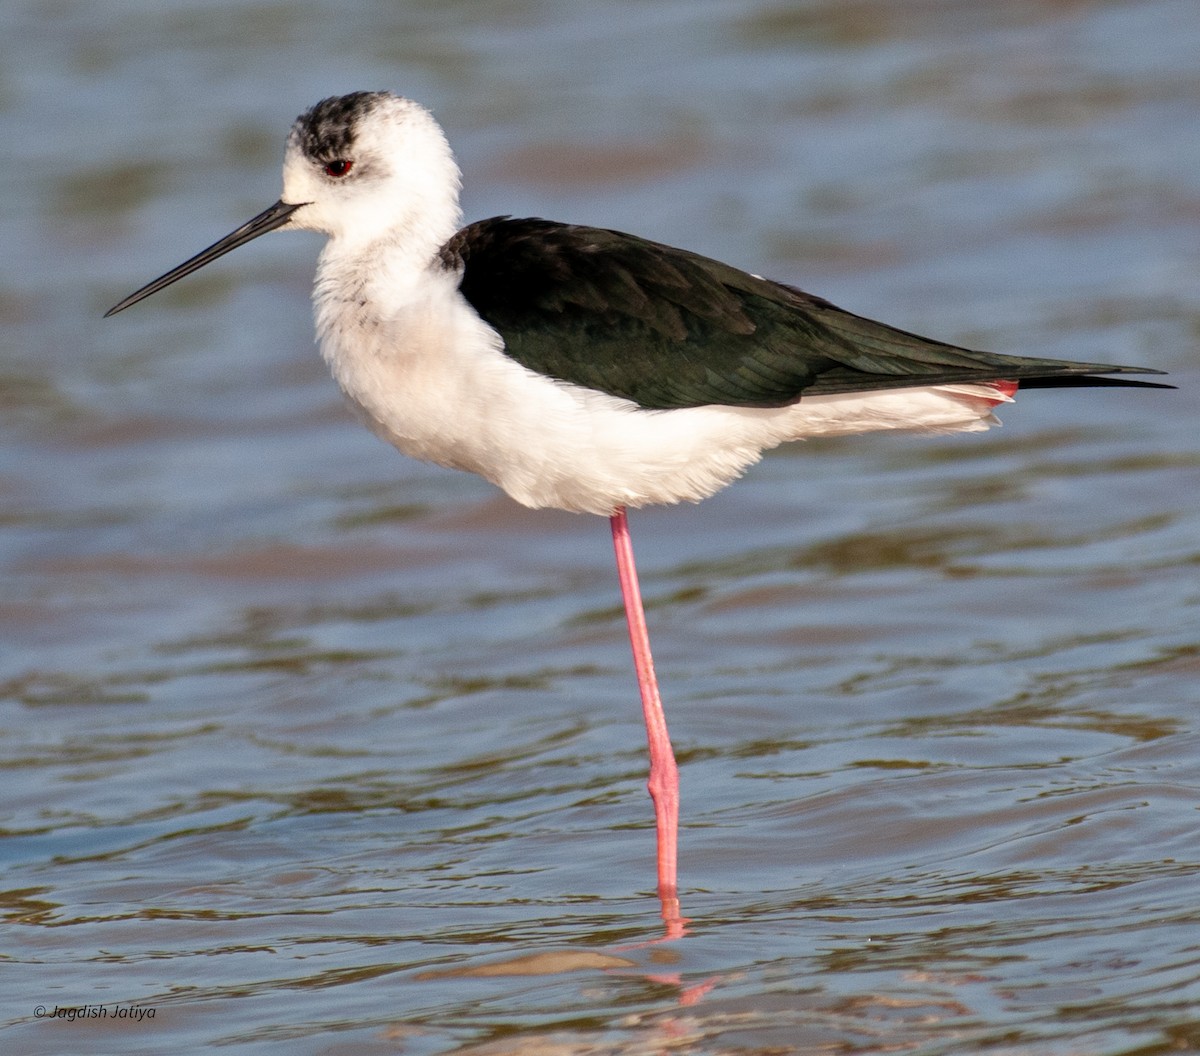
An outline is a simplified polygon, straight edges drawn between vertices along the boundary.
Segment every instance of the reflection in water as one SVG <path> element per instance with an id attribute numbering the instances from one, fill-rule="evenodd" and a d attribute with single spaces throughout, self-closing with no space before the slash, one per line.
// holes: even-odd
<path id="1" fill-rule="evenodd" d="M 555 14 L 520 2 L 447 14 L 446 4 L 228 5 L 15 6 L 0 37 L 0 116 L 22 159 L 8 170 L 0 300 L 0 762 L 8 972 L 1 1049 L 33 1054 L 221 1049 L 249 1055 L 312 1043 L 360 1052 L 896 1052 L 1152 1052 L 1199 1047 L 1195 955 L 1197 589 L 1195 345 L 1197 21 L 1186 2 L 695 5 L 582 6 Z M 1030 398 L 989 437 L 808 443 L 769 458 L 735 489 L 705 505 L 639 515 L 641 577 L 681 771 L 680 910 L 664 919 L 647 870 L 656 846 L 644 798 L 645 751 L 603 525 L 565 515 L 530 516 L 470 479 L 397 459 L 348 421 L 313 350 L 306 308 L 315 246 L 272 245 L 113 331 L 98 315 L 173 244 L 202 245 L 277 190 L 278 129 L 311 100 L 342 89 L 330 68 L 437 103 L 469 174 L 468 219 L 513 211 L 635 230 L 825 292 L 850 308 L 982 348 L 1159 365 L 1182 387 L 1155 400 Z M 93 1029 L 34 1017 L 39 1004 L 155 1005 L 154 1021 Z M 576 971 L 473 975 L 472 968 L 561 952 Z M 611 143 L 630 176 L 588 169 Z"/>

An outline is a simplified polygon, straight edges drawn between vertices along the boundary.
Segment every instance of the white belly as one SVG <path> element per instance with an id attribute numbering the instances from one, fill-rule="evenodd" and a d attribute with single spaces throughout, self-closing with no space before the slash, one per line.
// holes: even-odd
<path id="1" fill-rule="evenodd" d="M 609 515 L 618 507 L 701 500 L 734 480 L 766 450 L 787 440 L 881 430 L 977 431 L 995 423 L 990 408 L 1009 397 L 988 385 L 960 385 L 810 397 L 781 408 L 702 407 L 656 411 L 642 409 L 626 400 L 542 377 L 501 353 L 499 339 L 455 293 L 449 305 L 443 297 L 371 327 L 318 312 L 322 351 L 338 383 L 371 429 L 409 456 L 480 474 L 524 505 Z"/>

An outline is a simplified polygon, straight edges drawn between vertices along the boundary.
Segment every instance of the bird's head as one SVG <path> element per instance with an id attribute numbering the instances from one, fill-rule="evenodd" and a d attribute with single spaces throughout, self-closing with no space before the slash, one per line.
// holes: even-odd
<path id="1" fill-rule="evenodd" d="M 430 113 L 414 101 L 386 92 L 360 92 L 324 99 L 298 118 L 289 133 L 283 169 L 283 202 L 304 203 L 289 217 L 290 226 L 317 231 L 355 245 L 385 238 L 402 239 L 434 226 L 440 238 L 448 237 L 457 222 L 460 174 L 443 132 Z"/>
<path id="2" fill-rule="evenodd" d="M 328 235 L 337 248 L 351 251 L 377 243 L 404 243 L 432 258 L 440 244 L 454 232 L 459 219 L 460 174 L 442 130 L 429 112 L 415 102 L 388 92 L 358 92 L 324 99 L 296 119 L 289 134 L 283 168 L 283 194 L 280 200 L 222 239 L 118 303 L 106 315 L 121 311 L 262 234 L 282 228 L 312 230 Z"/>

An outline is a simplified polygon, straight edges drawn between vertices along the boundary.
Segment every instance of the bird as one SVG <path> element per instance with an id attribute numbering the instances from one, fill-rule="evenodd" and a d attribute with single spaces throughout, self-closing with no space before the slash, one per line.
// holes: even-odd
<path id="1" fill-rule="evenodd" d="M 996 422 L 994 408 L 1012 401 L 1019 387 L 1164 386 L 1128 376 L 1165 373 L 1148 368 L 997 354 L 960 347 L 866 319 L 802 290 L 686 250 L 618 231 L 535 218 L 493 217 L 461 226 L 461 173 L 444 131 L 426 107 L 390 91 L 361 91 L 325 98 L 297 117 L 286 138 L 280 200 L 220 240 L 120 301 L 105 316 L 120 312 L 253 239 L 276 230 L 311 230 L 328 237 L 318 259 L 313 296 L 315 328 L 323 357 L 354 411 L 372 431 L 410 457 L 477 473 L 529 508 L 554 508 L 608 517 L 646 728 L 650 763 L 648 785 L 656 816 L 658 889 L 665 919 L 678 919 L 677 857 L 679 777 L 654 668 L 627 518 L 628 508 L 702 500 L 736 480 L 769 449 L 791 440 L 889 430 L 942 433 L 984 430 Z"/>

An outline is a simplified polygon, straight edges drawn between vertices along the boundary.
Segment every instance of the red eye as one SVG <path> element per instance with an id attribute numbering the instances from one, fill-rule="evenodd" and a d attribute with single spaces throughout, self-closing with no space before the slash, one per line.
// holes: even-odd
<path id="1" fill-rule="evenodd" d="M 330 176 L 336 178 L 340 178 L 346 176 L 351 170 L 353 165 L 352 161 L 344 159 L 336 159 L 325 163 L 324 168 L 325 173 Z"/>

